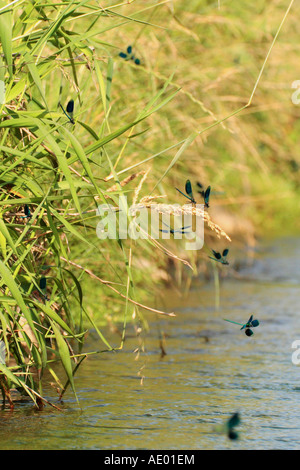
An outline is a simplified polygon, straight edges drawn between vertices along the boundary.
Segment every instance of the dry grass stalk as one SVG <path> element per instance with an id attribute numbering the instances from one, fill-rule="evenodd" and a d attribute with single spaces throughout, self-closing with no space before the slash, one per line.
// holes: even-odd
<path id="1" fill-rule="evenodd" d="M 141 172 L 134 173 L 130 175 L 124 179 L 119 183 L 114 185 L 107 189 L 107 192 L 119 191 L 119 186 L 123 187 L 137 177 L 146 173 L 145 171 L 139 171 Z"/>
<path id="2" fill-rule="evenodd" d="M 145 197 L 141 203 L 135 205 L 132 209 L 132 216 L 136 212 L 140 210 L 145 208 L 149 209 L 154 210 L 162 214 L 167 214 L 175 216 L 192 215 L 197 217 L 201 217 L 211 230 L 215 232 L 218 238 L 225 237 L 229 242 L 231 239 L 223 229 L 212 221 L 208 212 L 204 210 L 204 206 L 200 207 L 191 204 L 182 206 L 178 205 L 166 204 L 157 204 L 151 202 L 151 197 Z"/>

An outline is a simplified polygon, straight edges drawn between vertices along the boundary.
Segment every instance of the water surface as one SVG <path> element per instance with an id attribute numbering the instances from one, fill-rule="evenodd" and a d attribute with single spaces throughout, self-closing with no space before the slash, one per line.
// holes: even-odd
<path id="1" fill-rule="evenodd" d="M 61 413 L 47 406 L 43 412 L 36 412 L 29 403 L 17 404 L 13 412 L 6 410 L 0 412 L 0 449 L 7 449 L 184 449 L 300 449 L 300 367 L 292 363 L 292 342 L 300 338 L 299 308 L 300 304 L 300 240 L 285 239 L 264 247 L 252 266 L 243 269 L 238 275 L 221 281 L 220 311 L 215 310 L 214 285 L 195 282 L 187 298 L 179 298 L 172 292 L 166 292 L 163 308 L 176 311 L 176 318 L 158 318 L 146 312 L 152 329 L 145 339 L 145 352 L 138 356 L 133 352 L 140 343 L 129 326 L 128 331 L 132 336 L 127 339 L 124 350 L 117 353 L 106 353 L 90 357 L 76 374 L 76 385 L 82 410 L 79 409 L 70 391 L 66 395 Z M 226 436 L 215 432 L 214 428 L 236 411 L 241 413 L 240 437 L 239 441 L 229 441 Z M 254 336 L 249 338 L 235 325 L 225 322 L 225 318 L 244 323 L 252 312 L 260 322 L 260 326 L 254 329 Z M 84 347 L 87 352 L 103 347 L 92 333 Z M 166 334 L 166 356 L 162 358 L 159 346 L 159 331 Z M 107 332 L 107 336 L 115 346 L 119 344 L 118 335 Z M 56 403 L 54 390 L 45 388 L 45 395 Z"/>

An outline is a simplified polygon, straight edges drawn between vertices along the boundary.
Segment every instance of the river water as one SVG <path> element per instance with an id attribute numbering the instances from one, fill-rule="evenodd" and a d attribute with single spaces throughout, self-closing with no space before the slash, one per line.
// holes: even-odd
<path id="1" fill-rule="evenodd" d="M 18 403 L 13 412 L 6 409 L 0 412 L 0 449 L 103 449 L 107 450 L 142 449 L 156 450 L 169 449 L 300 449 L 300 367 L 292 363 L 292 343 L 300 338 L 300 240 L 286 239 L 262 246 L 252 266 L 244 268 L 237 275 L 222 280 L 220 287 L 220 308 L 216 311 L 214 284 L 195 282 L 188 296 L 181 299 L 172 292 L 166 292 L 163 309 L 177 312 L 174 318 L 158 318 L 146 312 L 151 328 L 145 339 L 145 352 L 138 356 L 133 352 L 139 342 L 134 335 L 127 339 L 123 351 L 90 356 L 78 371 L 75 381 L 81 408 L 76 403 L 71 391 L 66 394 L 61 413 L 48 406 L 41 412 L 36 412 L 29 403 Z M 226 435 L 217 433 L 215 428 L 229 418 L 236 411 L 240 412 L 239 440 L 230 441 Z M 225 322 L 223 318 L 245 323 L 252 312 L 260 322 L 252 337 L 247 337 L 238 325 Z M 99 350 L 99 342 L 92 332 L 86 344 L 85 351 Z M 166 334 L 165 346 L 166 354 L 162 359 L 158 337 L 158 330 Z M 43 393 L 57 404 L 54 392 L 46 388 Z M 119 344 L 118 336 L 106 333 L 112 344 Z M 128 333 L 134 332 L 129 326 Z"/>

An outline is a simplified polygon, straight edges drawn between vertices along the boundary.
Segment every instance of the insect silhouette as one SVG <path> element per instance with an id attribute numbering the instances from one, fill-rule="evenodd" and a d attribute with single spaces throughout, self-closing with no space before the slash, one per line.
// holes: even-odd
<path id="1" fill-rule="evenodd" d="M 71 122 L 74 126 L 75 122 L 73 118 L 74 108 L 74 100 L 70 100 L 67 104 L 66 111 L 60 103 L 59 104 L 64 113 L 68 118 L 70 122 Z"/>
<path id="2" fill-rule="evenodd" d="M 244 324 L 225 319 L 224 320 L 231 323 L 236 324 L 241 326 L 240 330 L 245 330 L 245 334 L 250 337 L 251 336 L 254 334 L 251 328 L 253 328 L 259 326 L 260 323 L 259 322 L 257 319 L 253 319 L 253 315 L 251 315 L 248 321 Z"/>
<path id="3" fill-rule="evenodd" d="M 39 286 L 44 296 L 45 300 L 49 300 L 47 296 L 47 281 L 45 277 L 41 277 L 39 284 Z"/>
<path id="4" fill-rule="evenodd" d="M 195 200 L 193 195 L 192 186 L 190 180 L 187 180 L 185 186 L 185 190 L 186 194 L 182 192 L 182 191 L 177 188 L 174 188 L 185 197 L 190 200 L 193 204 L 196 204 L 196 200 Z"/>
<path id="5" fill-rule="evenodd" d="M 122 52 L 118 55 L 121 57 L 126 60 L 133 60 L 136 65 L 140 65 L 140 60 L 133 55 L 132 50 L 132 46 L 128 46 L 127 49 L 127 53 Z"/>
<path id="6" fill-rule="evenodd" d="M 198 192 L 203 198 L 204 199 L 205 207 L 209 208 L 209 199 L 211 192 L 211 186 L 208 186 L 206 190 L 205 191 L 203 185 L 199 182 L 198 182 L 196 183 L 199 189 Z"/>
<path id="7" fill-rule="evenodd" d="M 185 231 L 191 227 L 191 226 L 182 227 L 179 229 L 173 229 L 166 224 L 162 221 L 163 224 L 167 227 L 168 227 L 168 230 L 164 229 L 160 229 L 161 232 L 165 233 L 169 233 L 173 234 L 178 233 L 183 233 L 181 234 L 187 233 L 189 233 Z"/>
<path id="8" fill-rule="evenodd" d="M 25 205 L 24 208 L 24 212 L 25 216 L 21 216 L 21 218 L 26 218 L 31 219 L 32 215 L 28 205 Z"/>
<path id="9" fill-rule="evenodd" d="M 240 416 L 238 412 L 236 412 L 224 423 L 220 425 L 217 425 L 214 429 L 216 432 L 226 434 L 229 439 L 234 440 L 236 440 L 240 437 L 235 429 L 241 422 Z"/>
<path id="10" fill-rule="evenodd" d="M 234 413 L 229 419 L 226 424 L 227 430 L 227 435 L 229 439 L 233 440 L 237 440 L 239 437 L 238 433 L 236 432 L 234 428 L 239 425 L 241 421 L 240 418 L 239 413 Z"/>
<path id="11" fill-rule="evenodd" d="M 229 250 L 230 249 L 224 249 L 222 254 L 213 250 L 212 251 L 214 257 L 209 256 L 209 258 L 215 261 L 220 262 L 220 263 L 225 265 L 229 265 L 229 262 L 227 261 L 227 257 Z"/>
<path id="12" fill-rule="evenodd" d="M 196 183 L 199 189 L 197 191 L 204 199 L 205 193 L 204 187 L 201 182 L 197 181 L 199 182 Z M 226 193 L 223 191 L 210 191 L 210 195 L 223 195 Z"/>

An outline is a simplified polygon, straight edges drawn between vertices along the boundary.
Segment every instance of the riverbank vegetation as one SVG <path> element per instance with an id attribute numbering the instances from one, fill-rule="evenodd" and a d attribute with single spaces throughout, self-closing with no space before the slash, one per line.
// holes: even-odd
<path id="1" fill-rule="evenodd" d="M 100 351 L 116 348 L 101 334 L 101 324 L 119 319 L 123 326 L 118 347 L 123 348 L 127 322 L 135 321 L 137 334 L 148 326 L 148 316 L 174 314 L 156 309 L 156 289 L 169 281 L 171 265 L 177 282 L 185 276 L 190 280 L 209 260 L 209 249 L 254 246 L 255 238 L 299 228 L 299 154 L 297 144 L 299 128 L 299 107 L 292 103 L 292 83 L 299 78 L 297 28 L 297 13 L 276 2 L 261 1 L 257 3 L 160 1 L 105 2 L 102 6 L 91 0 L 60 2 L 21 1 L 0 4 L 0 32 L 1 38 L 0 79 L 7 89 L 1 107 L 0 140 L 1 162 L 0 216 L 1 287 L 0 339 L 5 346 L 6 358 L 0 365 L 0 386 L 3 396 L 13 406 L 10 389 L 15 388 L 29 396 L 40 409 L 43 405 L 42 380 L 45 370 L 50 373 L 62 397 L 69 386 L 75 393 L 74 375 L 84 359 L 84 338 L 89 327 L 95 329 L 101 342 Z M 100 239 L 98 205 L 109 204 L 117 211 L 136 204 L 148 209 L 159 204 L 183 204 L 183 198 L 175 188 L 183 190 L 187 179 L 191 180 L 195 195 L 202 201 L 196 183 L 212 187 L 209 210 L 201 212 L 205 228 L 205 245 L 203 250 L 186 251 L 182 240 L 126 239 Z M 60 359 L 66 374 L 63 378 L 57 376 L 52 364 Z M 74 116 L 67 107 L 72 99 L 74 103 Z M 136 217 L 127 214 L 128 223 Z"/>

